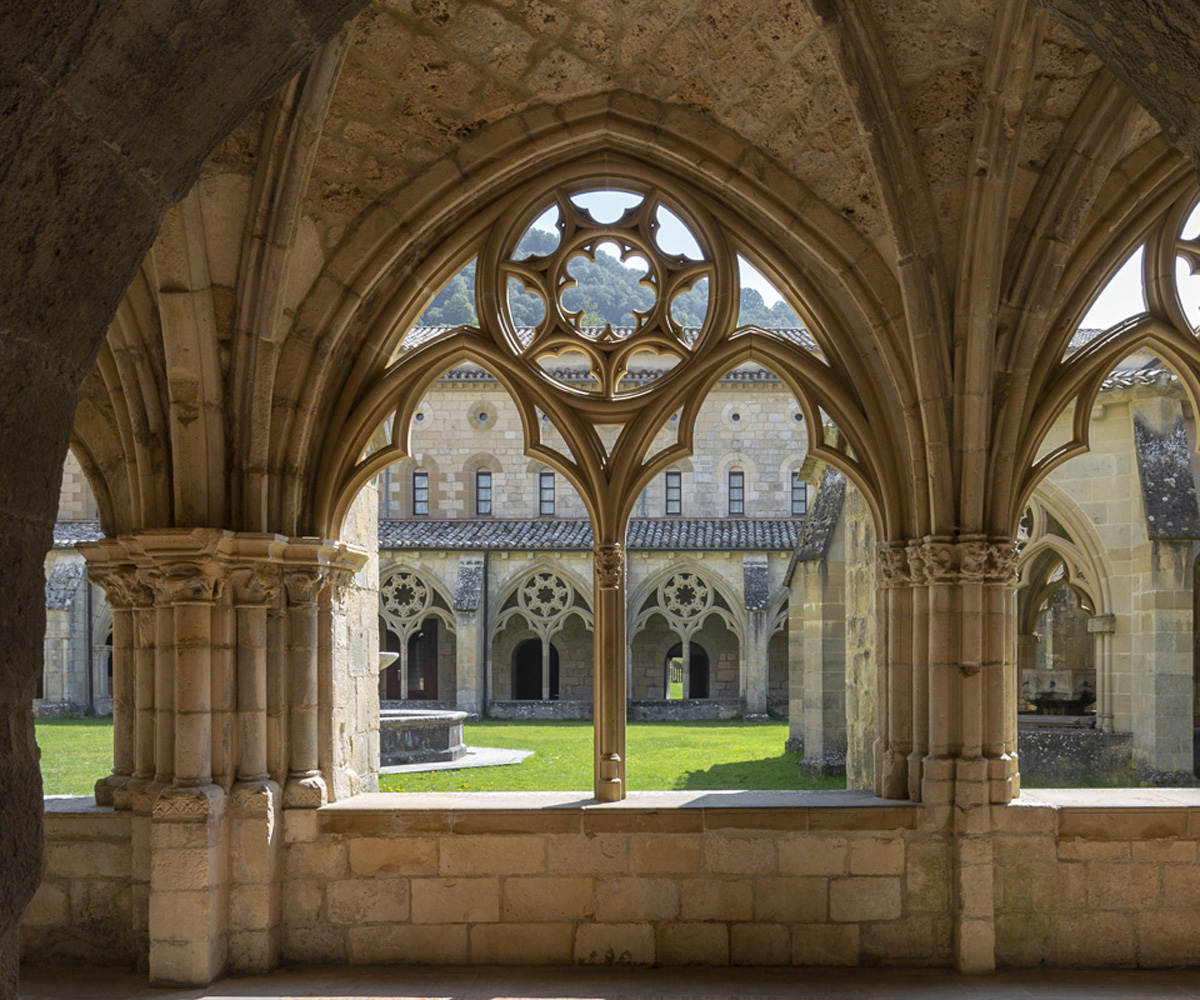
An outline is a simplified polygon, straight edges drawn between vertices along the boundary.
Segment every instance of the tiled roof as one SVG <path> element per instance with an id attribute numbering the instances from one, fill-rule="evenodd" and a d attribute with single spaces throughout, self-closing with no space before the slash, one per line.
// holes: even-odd
<path id="1" fill-rule="evenodd" d="M 593 544 L 590 522 L 582 519 L 468 519 L 446 520 L 407 519 L 403 520 L 381 520 L 379 524 L 379 545 L 381 550 L 441 549 L 446 550 L 588 550 Z M 790 551 L 795 547 L 801 524 L 801 519 L 717 519 L 655 518 L 630 520 L 627 545 L 631 551 L 658 550 Z"/>
<path id="2" fill-rule="evenodd" d="M 380 549 L 509 550 L 588 550 L 593 545 L 591 524 L 585 519 L 466 519 L 434 520 L 422 519 L 380 520 L 378 532 Z M 790 551 L 795 547 L 803 519 L 730 518 L 726 519 L 648 518 L 630 520 L 627 546 L 632 550 L 679 550 L 702 549 L 733 551 Z M 54 548 L 69 548 L 79 541 L 95 541 L 103 537 L 97 522 L 57 522 L 54 534 Z"/>
<path id="3" fill-rule="evenodd" d="M 57 549 L 64 549 L 73 547 L 77 542 L 92 541 L 98 541 L 103 537 L 98 521 L 60 521 L 55 524 L 53 547 Z"/>

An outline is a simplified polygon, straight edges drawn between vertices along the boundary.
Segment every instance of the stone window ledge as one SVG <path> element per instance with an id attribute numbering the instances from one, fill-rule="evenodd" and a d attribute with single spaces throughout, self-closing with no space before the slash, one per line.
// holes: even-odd
<path id="1" fill-rule="evenodd" d="M 1093 840 L 1141 840 L 1183 838 L 1200 838 L 1200 788 L 1100 788 L 1096 789 L 1028 789 L 1009 807 L 992 810 L 997 831 L 1036 832 L 1045 829 L 1061 838 L 1072 837 Z"/>
<path id="2" fill-rule="evenodd" d="M 728 830 L 819 832 L 918 829 L 927 813 L 921 804 L 878 799 L 866 791 L 701 791 L 633 792 L 621 803 L 598 803 L 582 792 L 474 793 L 368 793 L 334 803 L 317 810 L 321 832 L 378 835 L 433 833 L 596 833 L 647 832 L 680 833 Z M 1009 806 L 992 807 L 993 830 L 999 834 L 1048 834 L 1094 840 L 1200 839 L 1200 788 L 1119 788 L 1111 789 L 1029 789 Z M 46 831 L 52 836 L 60 822 L 76 823 L 89 817 L 100 822 L 127 823 L 131 814 L 96 805 L 92 796 L 45 796 Z"/>
<path id="3" fill-rule="evenodd" d="M 722 829 L 812 831 L 915 829 L 921 816 L 921 805 L 879 799 L 863 791 L 701 791 L 633 792 L 621 803 L 598 803 L 584 792 L 470 793 L 367 793 L 331 804 L 319 810 L 321 832 L 372 835 L 427 833 L 610 833 L 635 832 L 694 833 Z"/>

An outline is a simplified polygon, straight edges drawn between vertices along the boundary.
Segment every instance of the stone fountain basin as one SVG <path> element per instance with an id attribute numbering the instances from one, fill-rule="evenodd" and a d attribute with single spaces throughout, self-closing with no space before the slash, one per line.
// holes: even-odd
<path id="1" fill-rule="evenodd" d="M 407 710 L 381 710 L 380 715 L 380 762 L 382 767 L 455 760 L 467 754 L 463 738 L 463 724 L 467 716 L 466 712 L 453 710 L 427 711 Z"/>

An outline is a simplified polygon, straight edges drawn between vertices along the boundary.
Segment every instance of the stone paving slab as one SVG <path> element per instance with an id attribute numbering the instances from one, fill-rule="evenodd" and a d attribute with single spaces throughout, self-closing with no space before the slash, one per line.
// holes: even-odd
<path id="1" fill-rule="evenodd" d="M 795 969 L 665 968 L 643 969 L 556 967 L 362 967 L 289 967 L 267 976 L 229 978 L 200 990 L 147 987 L 145 976 L 113 969 L 80 968 L 24 969 L 20 997 L 26 1000 L 277 1000 L 284 997 L 322 1000 L 413 1000 L 430 997 L 493 1000 L 516 997 L 570 1000 L 622 1000 L 702 998 L 706 1000 L 1000 1000 L 1190 1000 L 1200 995 L 1200 970 L 1016 970 L 971 977 L 940 969 Z"/>

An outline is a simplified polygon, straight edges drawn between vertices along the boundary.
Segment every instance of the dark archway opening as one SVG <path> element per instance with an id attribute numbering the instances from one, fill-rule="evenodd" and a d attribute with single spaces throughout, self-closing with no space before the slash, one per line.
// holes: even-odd
<path id="1" fill-rule="evenodd" d="M 513 700 L 542 700 L 542 641 L 538 639 L 528 639 L 519 644 L 513 654 Z M 559 652 L 552 642 L 549 646 L 549 700 L 559 700 Z"/>
<path id="2" fill-rule="evenodd" d="M 688 699 L 709 698 L 709 659 L 704 647 L 692 641 L 689 650 L 690 667 L 689 672 Z M 665 679 L 665 689 L 668 700 L 678 700 L 683 698 L 683 674 L 684 664 L 682 643 L 677 643 L 667 652 L 664 663 Z"/>
<path id="3" fill-rule="evenodd" d="M 408 700 L 435 700 L 438 696 L 438 619 L 430 616 L 422 624 L 419 630 L 410 636 L 408 642 L 408 669 L 409 673 Z"/>

